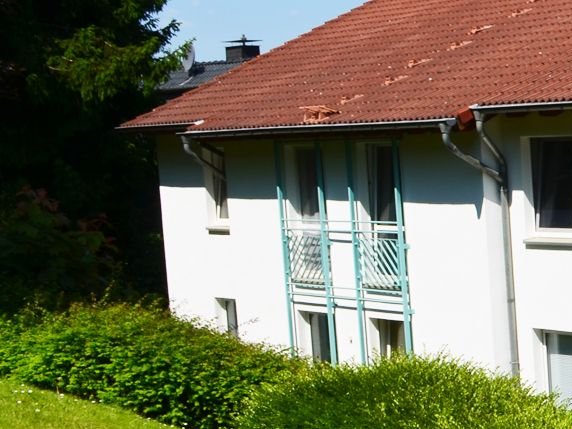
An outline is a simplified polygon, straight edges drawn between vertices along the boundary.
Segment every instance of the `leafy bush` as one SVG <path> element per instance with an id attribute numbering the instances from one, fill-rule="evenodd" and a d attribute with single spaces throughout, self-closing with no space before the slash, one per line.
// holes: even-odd
<path id="1" fill-rule="evenodd" d="M 353 429 L 370 428 L 467 429 L 572 428 L 572 416 L 566 409 L 555 404 L 555 398 L 547 395 L 534 396 L 530 389 L 520 385 L 517 379 L 505 377 L 492 377 L 484 371 L 468 365 L 448 361 L 444 358 L 430 359 L 418 357 L 410 358 L 402 356 L 396 358 L 380 360 L 370 367 L 341 366 L 337 368 L 322 366 L 298 373 L 285 382 L 266 386 L 253 396 L 238 425 L 242 429 L 349 428 Z"/>
<path id="2" fill-rule="evenodd" d="M 237 414 L 241 404 L 257 385 L 277 379 L 280 373 L 301 367 L 300 363 L 261 346 L 247 345 L 234 338 L 174 317 L 159 309 L 146 309 L 139 306 L 117 305 L 104 307 L 73 306 L 67 314 L 47 316 L 40 322 L 24 330 L 25 319 L 0 322 L 0 330 L 6 326 L 11 334 L 0 338 L 0 371 L 5 375 L 10 374 L 23 381 L 90 399 L 118 405 L 164 422 L 196 428 L 229 427 Z"/>

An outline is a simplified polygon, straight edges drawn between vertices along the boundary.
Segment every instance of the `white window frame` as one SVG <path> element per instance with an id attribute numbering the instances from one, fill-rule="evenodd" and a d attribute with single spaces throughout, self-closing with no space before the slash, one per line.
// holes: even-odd
<path id="1" fill-rule="evenodd" d="M 236 300 L 231 298 L 215 298 L 215 312 L 217 323 L 217 328 L 222 332 L 227 332 L 236 337 L 239 337 Z"/>
<path id="2" fill-rule="evenodd" d="M 534 180 L 535 166 L 533 165 L 534 161 L 532 158 L 532 154 L 533 144 L 536 140 L 540 145 L 547 144 L 557 142 L 567 142 L 572 149 L 572 136 L 568 138 L 562 137 L 554 138 L 534 138 L 530 139 L 531 163 L 532 176 L 533 186 L 533 195 L 535 202 L 534 206 L 535 212 L 535 226 L 537 230 L 568 231 L 572 231 L 572 226 L 568 227 L 555 227 L 551 226 L 545 227 L 541 227 L 540 224 L 541 209 L 536 207 L 536 199 L 539 199 L 543 196 L 538 187 L 542 186 L 542 183 L 535 184 Z M 544 171 L 544 165 L 543 165 L 540 171 Z M 540 201 L 538 201 L 538 205 L 540 205 Z M 541 177 L 536 179 L 541 180 Z"/>
<path id="3" fill-rule="evenodd" d="M 398 350 L 405 351 L 405 339 L 404 322 L 402 314 L 382 313 L 374 314 L 370 313 L 366 314 L 367 326 L 366 330 L 368 355 L 370 362 L 378 357 L 389 357 Z M 396 324 L 401 324 L 401 334 L 402 338 L 398 341 L 399 344 L 396 351 L 392 346 L 393 338 L 390 337 L 392 332 L 391 327 Z"/>
<path id="4" fill-rule="evenodd" d="M 559 392 L 559 390 L 553 388 L 552 383 L 553 383 L 551 373 L 549 338 L 547 338 L 551 335 L 555 336 L 556 335 L 572 337 L 572 332 L 566 332 L 550 330 L 543 330 L 543 348 L 545 375 L 545 390 L 548 392 L 552 392 L 554 391 Z M 571 396 L 567 398 L 565 397 L 561 398 L 565 401 L 572 400 L 572 394 L 571 392 Z M 570 382 L 571 383 L 570 390 L 572 392 L 572 375 Z M 572 354 L 570 359 L 572 360 Z"/>
<path id="5" fill-rule="evenodd" d="M 323 333 L 320 329 L 318 317 L 325 318 L 326 324 L 326 328 L 328 323 L 327 314 L 322 308 L 306 309 L 297 311 L 298 337 L 298 346 L 303 354 L 311 357 L 316 360 L 321 360 L 330 361 L 321 355 L 322 343 L 325 340 L 329 349 L 331 360 L 331 353 L 334 345 L 330 344 L 329 331 L 327 328 Z"/>
<path id="6" fill-rule="evenodd" d="M 377 147 L 392 148 L 391 142 L 385 138 L 380 140 L 363 141 L 356 143 L 356 150 L 355 171 L 357 172 L 356 183 L 356 192 L 358 207 L 358 219 L 366 222 L 375 221 L 373 214 L 374 210 L 372 206 L 376 202 L 372 202 L 370 197 L 371 193 L 370 187 L 371 173 L 370 165 L 368 161 L 371 151 Z M 384 226 L 383 229 L 397 229 L 390 226 Z M 393 169 L 398 167 L 392 164 Z M 396 200 L 394 194 L 392 199 Z"/>
<path id="7" fill-rule="evenodd" d="M 302 212 L 303 201 L 300 190 L 302 185 L 300 179 L 298 159 L 298 153 L 303 150 L 306 151 L 315 151 L 315 146 L 310 143 L 292 143 L 285 146 L 285 157 L 286 175 L 285 179 L 286 189 L 286 211 L 288 219 L 288 223 L 291 228 L 296 229 L 295 233 L 301 235 L 314 244 L 306 249 L 300 256 L 303 260 L 304 268 L 308 274 L 307 278 L 294 279 L 303 282 L 309 279 L 321 278 L 323 269 L 322 264 L 321 251 L 319 202 L 317 201 L 318 207 L 318 211 L 312 216 L 305 216 Z M 318 175 L 324 173 L 316 170 L 316 200 L 318 200 L 317 188 L 319 182 Z"/>
<path id="8" fill-rule="evenodd" d="M 202 149 L 202 155 L 204 159 L 222 171 L 224 178 L 218 178 L 216 173 L 211 169 L 207 167 L 203 168 L 207 203 L 207 215 L 208 223 L 206 228 L 210 233 L 219 234 L 228 234 L 230 231 L 230 224 L 227 177 L 226 170 L 226 157 L 222 148 L 216 148 L 222 155 L 217 154 L 207 150 Z M 225 187 L 222 194 L 224 197 L 224 201 L 217 201 L 217 185 Z M 223 209 L 222 206 L 226 202 L 226 217 L 222 213 Z"/>
<path id="9" fill-rule="evenodd" d="M 528 197 L 526 202 L 525 213 L 526 237 L 523 242 L 528 246 L 572 247 L 572 228 L 538 228 L 535 200 L 533 176 L 533 165 L 531 144 L 532 140 L 545 140 L 569 138 L 572 142 L 572 135 L 530 135 L 521 137 L 521 156 L 522 162 L 521 166 L 523 189 Z"/>
<path id="10" fill-rule="evenodd" d="M 297 219 L 301 224 L 310 225 L 316 225 L 317 230 L 319 227 L 319 206 L 317 212 L 312 216 L 307 216 L 302 213 L 302 208 L 303 204 L 302 197 L 300 190 L 301 187 L 298 160 L 298 153 L 301 151 L 315 151 L 314 144 L 299 143 L 301 144 L 290 144 L 285 146 L 285 156 L 286 176 L 285 180 L 287 201 L 288 201 L 287 212 L 289 219 Z M 317 192 L 317 182 L 316 185 L 316 199 L 318 199 Z M 316 175 L 324 173 L 316 171 Z"/>

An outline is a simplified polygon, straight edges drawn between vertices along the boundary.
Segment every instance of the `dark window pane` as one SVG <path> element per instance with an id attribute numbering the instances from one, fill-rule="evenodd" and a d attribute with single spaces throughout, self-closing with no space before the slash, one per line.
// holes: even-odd
<path id="1" fill-rule="evenodd" d="M 319 212 L 318 198 L 317 189 L 318 185 L 317 181 L 316 164 L 316 155 L 314 149 L 309 148 L 307 149 L 298 149 L 296 153 L 296 160 L 299 185 L 300 205 L 300 213 L 303 218 L 314 218 L 318 216 Z"/>
<path id="2" fill-rule="evenodd" d="M 331 361 L 331 350 L 328 325 L 329 327 L 327 315 L 322 313 L 310 313 L 310 322 L 312 329 L 312 353 L 314 358 L 318 360 Z"/>
<path id="3" fill-rule="evenodd" d="M 572 228 L 572 141 L 562 140 L 538 140 L 532 142 L 533 179 L 534 185 L 534 196 L 538 225 L 542 228 Z"/>
<path id="4" fill-rule="evenodd" d="M 371 219 L 375 221 L 396 221 L 396 215 L 394 189 L 393 162 L 392 155 L 392 148 L 385 146 L 371 146 L 371 150 L 368 154 L 369 197 L 370 213 Z"/>

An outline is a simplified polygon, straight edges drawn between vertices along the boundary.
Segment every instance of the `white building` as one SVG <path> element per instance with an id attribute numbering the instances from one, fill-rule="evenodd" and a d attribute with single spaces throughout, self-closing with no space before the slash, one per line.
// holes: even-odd
<path id="1" fill-rule="evenodd" d="M 500 371 L 516 373 L 540 390 L 558 390 L 572 397 L 572 64 L 572 10 L 564 0 L 485 2 L 462 0 L 422 2 L 373 0 L 213 81 L 121 126 L 126 129 L 157 131 L 165 248 L 170 298 L 175 312 L 210 319 L 244 339 L 282 345 L 325 360 L 362 362 L 400 347 L 415 353 L 448 353 Z"/>

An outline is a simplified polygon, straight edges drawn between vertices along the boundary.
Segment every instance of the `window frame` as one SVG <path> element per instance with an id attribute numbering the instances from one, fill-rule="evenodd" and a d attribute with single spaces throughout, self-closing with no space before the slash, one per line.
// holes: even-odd
<path id="1" fill-rule="evenodd" d="M 391 145 L 387 143 L 373 143 L 365 145 L 366 159 L 367 201 L 368 214 L 371 221 L 376 222 L 397 222 L 397 216 L 395 202 L 395 166 L 393 160 L 393 149 Z M 389 167 L 390 183 L 388 183 L 387 189 L 380 189 L 380 184 L 387 174 L 383 166 L 381 166 L 379 161 L 382 156 L 382 149 L 385 155 L 389 154 L 389 160 L 386 159 L 381 161 L 389 162 Z M 382 188 L 387 187 L 382 182 Z"/>
<path id="2" fill-rule="evenodd" d="M 375 314 L 370 314 L 365 315 L 367 316 L 368 358 L 371 361 L 376 358 L 381 356 L 386 357 L 390 357 L 392 353 L 399 351 L 405 352 L 405 329 L 403 315 L 391 314 L 387 313 Z M 397 339 L 397 346 L 394 348 L 392 344 L 393 343 L 391 335 L 388 336 L 387 331 L 392 332 L 391 325 L 400 324 L 400 335 L 402 337 Z"/>
<path id="3" fill-rule="evenodd" d="M 222 332 L 226 332 L 236 337 L 239 337 L 236 300 L 231 298 L 215 298 L 215 312 L 218 329 Z"/>
<path id="4" fill-rule="evenodd" d="M 572 234 L 572 223 L 570 227 L 554 226 L 540 226 L 543 194 L 542 192 L 544 176 L 543 173 L 546 163 L 534 158 L 539 156 L 534 152 L 544 153 L 540 150 L 535 150 L 535 146 L 538 147 L 544 144 L 563 142 L 568 142 L 572 150 L 572 136 L 555 136 L 551 137 L 529 137 L 527 150 L 529 158 L 530 187 L 532 196 L 532 205 L 534 216 L 534 230 L 540 232 L 550 232 L 562 234 Z"/>
<path id="5" fill-rule="evenodd" d="M 314 214 L 310 216 L 305 214 L 303 209 L 304 203 L 302 200 L 303 196 L 299 161 L 301 152 L 314 152 L 316 149 L 312 143 L 292 143 L 285 145 L 284 156 L 286 168 L 285 184 L 286 188 L 287 212 L 288 218 L 292 221 L 297 220 L 301 225 L 310 226 L 315 225 L 317 230 L 319 227 L 319 221 L 320 217 L 319 208 L 318 183 L 319 185 L 318 175 L 323 175 L 323 171 L 318 171 L 315 164 L 313 177 L 315 178 L 315 182 L 314 193 L 316 210 Z M 314 155 L 314 162 L 317 163 Z M 325 189 L 323 189 L 324 194 L 325 196 Z"/>
<path id="6" fill-rule="evenodd" d="M 544 364 L 546 380 L 545 386 L 547 392 L 561 392 L 557 390 L 553 386 L 552 373 L 550 353 L 549 336 L 565 336 L 570 337 L 570 340 L 572 340 L 572 332 L 568 332 L 549 330 L 543 330 L 542 333 L 543 351 L 544 349 Z M 571 393 L 569 397 L 562 397 L 563 400 L 572 400 L 572 374 L 571 377 L 571 385 L 569 389 Z M 570 356 L 572 361 L 572 353 L 568 356 Z"/>
<path id="7" fill-rule="evenodd" d="M 391 221 L 376 221 L 374 211 L 372 207 L 370 183 L 371 179 L 371 165 L 368 161 L 369 155 L 374 148 L 379 147 L 387 148 L 393 156 L 393 152 L 392 142 L 386 138 L 380 139 L 365 139 L 357 142 L 355 146 L 355 158 L 354 162 L 355 180 L 356 204 L 358 221 L 363 222 L 373 222 L 372 229 L 379 229 L 392 231 L 397 230 L 397 226 L 391 224 Z M 400 168 L 394 164 L 392 159 L 393 184 L 395 185 L 395 168 Z M 393 198 L 395 202 L 395 192 Z M 378 225 L 377 222 L 383 223 Z M 385 222 L 389 224 L 383 224 Z"/>
<path id="8" fill-rule="evenodd" d="M 303 354 L 311 357 L 316 361 L 322 361 L 331 362 L 332 349 L 337 345 L 330 344 L 329 331 L 329 323 L 326 309 L 318 308 L 305 308 L 297 310 L 297 322 L 298 326 L 297 333 L 297 341 L 300 349 Z M 328 350 L 327 357 L 322 357 L 322 343 L 324 343 Z M 319 317 L 325 324 L 325 329 L 320 330 L 320 322 Z"/>
<path id="9" fill-rule="evenodd" d="M 520 137 L 521 150 L 520 148 L 521 159 L 520 166 L 523 189 L 525 196 L 524 205 L 520 206 L 523 210 L 525 233 L 523 242 L 527 248 L 572 248 L 572 228 L 538 228 L 536 220 L 536 210 L 534 201 L 533 162 L 532 158 L 531 141 L 536 140 L 572 139 L 572 135 L 568 134 L 529 134 Z"/>
<path id="10" fill-rule="evenodd" d="M 205 166 L 203 170 L 207 202 L 207 224 L 206 229 L 212 234 L 228 234 L 230 231 L 230 216 L 228 192 L 228 178 L 226 166 L 226 155 L 223 148 L 218 148 L 202 149 L 202 157 L 214 166 L 220 169 L 225 177 L 220 177 L 212 169 Z M 224 206 L 226 206 L 226 216 L 220 216 Z M 221 196 L 223 201 L 218 201 Z"/>

